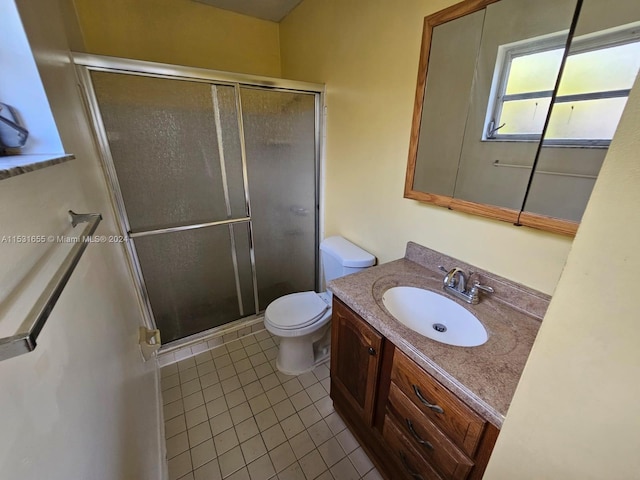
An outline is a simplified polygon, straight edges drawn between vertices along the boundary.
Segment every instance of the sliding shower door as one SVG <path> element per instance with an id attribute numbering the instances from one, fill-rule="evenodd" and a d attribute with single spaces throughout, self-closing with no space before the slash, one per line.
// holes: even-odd
<path id="1" fill-rule="evenodd" d="M 316 289 L 317 240 L 316 225 L 316 145 L 315 132 L 316 110 L 315 95 L 250 88 L 241 88 L 242 108 L 250 191 L 252 224 L 254 235 L 259 309 L 263 311 L 271 301 L 285 294 Z"/>
<path id="2" fill-rule="evenodd" d="M 248 87 L 195 79 L 110 71 L 104 68 L 83 71 L 89 91 L 96 129 L 102 144 L 104 160 L 123 230 L 128 234 L 127 246 L 148 315 L 159 329 L 165 344 L 259 313 L 277 296 L 297 291 L 312 290 L 317 286 L 317 139 L 317 94 Z"/>

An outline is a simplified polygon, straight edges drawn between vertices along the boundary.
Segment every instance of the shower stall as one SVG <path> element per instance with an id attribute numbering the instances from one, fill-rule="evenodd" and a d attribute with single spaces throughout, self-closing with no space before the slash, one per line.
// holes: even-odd
<path id="1" fill-rule="evenodd" d="M 318 287 L 319 167 L 321 140 L 321 112 L 323 86 L 319 85 L 91 55 L 75 55 L 78 68 L 124 240 L 148 324 L 160 330 L 164 344 L 202 336 L 229 323 L 259 314 L 274 298 L 297 291 L 313 290 Z"/>

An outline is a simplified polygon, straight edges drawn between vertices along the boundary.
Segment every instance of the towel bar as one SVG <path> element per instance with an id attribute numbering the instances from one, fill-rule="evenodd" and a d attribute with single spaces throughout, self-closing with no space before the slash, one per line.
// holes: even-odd
<path id="1" fill-rule="evenodd" d="M 101 214 L 79 214 L 69 211 L 71 223 L 74 228 L 81 223 L 87 224 L 79 235 L 80 241 L 76 242 L 36 302 L 19 328 L 17 333 L 10 337 L 0 338 L 0 361 L 26 353 L 35 349 L 38 336 L 85 250 L 91 236 L 95 231 L 102 218 Z"/>

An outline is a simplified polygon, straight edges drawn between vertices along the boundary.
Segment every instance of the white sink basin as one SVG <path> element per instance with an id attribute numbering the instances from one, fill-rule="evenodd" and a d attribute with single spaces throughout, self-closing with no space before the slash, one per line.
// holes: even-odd
<path id="1" fill-rule="evenodd" d="M 452 300 L 439 294 L 419 288 L 411 287 L 392 287 L 383 294 L 382 301 L 385 307 L 393 317 L 409 328 L 431 339 L 454 346 L 470 347 L 482 345 L 488 340 L 487 332 L 479 320 L 470 312 Z"/>

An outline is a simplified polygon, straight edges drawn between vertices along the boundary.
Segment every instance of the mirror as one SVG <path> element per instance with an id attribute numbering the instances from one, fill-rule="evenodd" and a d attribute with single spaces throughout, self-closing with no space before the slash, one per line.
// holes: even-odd
<path id="1" fill-rule="evenodd" d="M 640 3 L 636 0 L 618 0 L 615 9 L 600 0 L 583 0 L 559 85 L 524 205 L 520 220 L 527 224 L 550 224 L 560 228 L 556 218 L 566 219 L 576 223 L 580 221 L 611 140 L 616 130 L 628 96 L 640 68 Z"/>
<path id="2" fill-rule="evenodd" d="M 618 45 L 623 37 L 609 34 L 619 18 L 633 18 L 636 0 L 620 0 L 626 5 L 615 12 L 598 0 L 585 0 L 585 13 L 576 24 L 581 2 L 574 0 L 468 0 L 425 18 L 422 46 L 404 197 L 480 215 L 566 234 L 574 234 L 608 145 L 608 139 L 591 137 L 576 139 L 576 126 L 588 118 L 593 124 L 606 117 L 606 131 L 610 141 L 626 97 L 618 90 L 630 89 L 613 82 L 605 95 L 587 65 L 607 72 L 615 63 L 626 83 L 637 67 L 625 65 L 631 46 L 616 60 L 603 65 L 599 61 L 610 56 L 594 49 L 594 31 L 604 31 L 610 45 Z M 576 87 L 576 79 L 592 79 L 593 86 Z M 636 31 L 626 26 L 624 40 L 628 45 Z M 584 110 L 582 116 L 569 114 Z M 601 116 L 605 109 L 610 117 Z"/>

